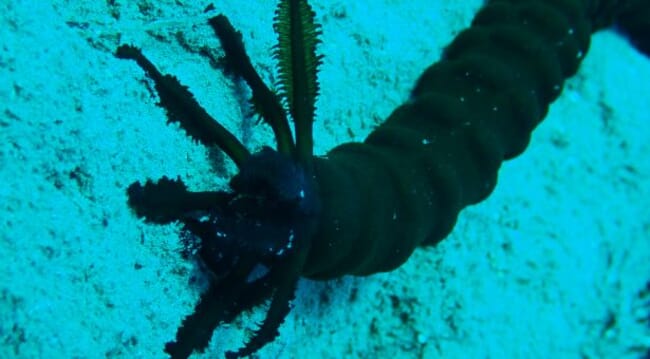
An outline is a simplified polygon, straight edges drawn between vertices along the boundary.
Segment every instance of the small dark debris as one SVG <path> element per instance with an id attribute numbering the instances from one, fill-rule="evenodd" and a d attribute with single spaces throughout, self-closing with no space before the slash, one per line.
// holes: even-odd
<path id="1" fill-rule="evenodd" d="M 123 342 L 124 345 L 128 347 L 135 346 L 138 344 L 138 340 L 136 336 L 130 336 L 127 340 Z"/>
<path id="2" fill-rule="evenodd" d="M 551 137 L 550 141 L 553 146 L 559 149 L 564 149 L 568 147 L 569 146 L 569 142 L 566 137 L 558 133 L 555 133 L 551 135 Z"/>
<path id="3" fill-rule="evenodd" d="M 355 302 L 358 296 L 358 288 L 355 287 L 351 290 L 348 301 L 349 300 L 351 302 Z"/>
<path id="4" fill-rule="evenodd" d="M 328 288 L 324 288 L 324 289 L 320 291 L 319 296 L 319 300 L 320 304 L 326 305 L 331 302 L 330 301 L 329 289 Z"/>
<path id="5" fill-rule="evenodd" d="M 57 253 L 53 247 L 51 246 L 42 246 L 39 248 L 45 257 L 49 260 L 53 259 Z"/>
<path id="6" fill-rule="evenodd" d="M 601 330 L 601 337 L 605 337 L 616 325 L 617 324 L 617 320 L 615 315 L 612 311 L 608 311 L 605 318 L 604 322 L 603 327 Z"/>
<path id="7" fill-rule="evenodd" d="M 87 30 L 90 26 L 91 25 L 87 22 L 68 21 L 66 21 L 65 24 L 70 27 L 73 28 L 77 28 L 83 30 Z"/>
<path id="8" fill-rule="evenodd" d="M 79 165 L 74 168 L 74 169 L 70 171 L 68 175 L 70 179 L 74 181 L 80 189 L 88 189 L 91 176 Z"/>
<path id="9" fill-rule="evenodd" d="M 207 5 L 203 12 L 205 13 L 215 10 L 215 7 L 213 3 L 209 3 L 211 4 Z"/>
<path id="10" fill-rule="evenodd" d="M 393 309 L 397 309 L 398 308 L 400 304 L 400 300 L 398 296 L 394 295 L 390 295 L 390 297 L 391 305 Z"/>
<path id="11" fill-rule="evenodd" d="M 154 9 L 154 7 L 151 1 L 147 0 L 143 0 L 139 2 L 138 3 L 138 8 L 141 14 L 148 16 L 152 15 L 152 13 Z"/>
<path id="12" fill-rule="evenodd" d="M 404 311 L 403 311 L 399 313 L 399 318 L 402 323 L 405 324 L 409 323 L 411 320 L 410 314 L 408 312 Z"/>
<path id="13" fill-rule="evenodd" d="M 373 318 L 370 323 L 369 330 L 370 335 L 378 335 L 379 333 L 379 331 L 377 325 L 377 319 L 375 318 Z"/>

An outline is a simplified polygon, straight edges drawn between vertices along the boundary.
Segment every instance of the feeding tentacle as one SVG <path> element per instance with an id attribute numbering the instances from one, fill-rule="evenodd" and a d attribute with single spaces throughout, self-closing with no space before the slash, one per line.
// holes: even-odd
<path id="1" fill-rule="evenodd" d="M 224 50 L 227 69 L 245 80 L 252 92 L 252 104 L 257 113 L 261 116 L 262 120 L 272 128 L 276 140 L 277 150 L 281 153 L 289 155 L 294 153 L 295 147 L 286 114 L 280 102 L 278 95 L 269 89 L 255 70 L 252 65 L 249 57 L 246 53 L 240 32 L 236 31 L 225 15 L 219 15 L 211 18 L 208 22 L 219 39 Z"/>
<path id="2" fill-rule="evenodd" d="M 116 54 L 117 58 L 134 60 L 155 83 L 155 88 L 160 98 L 159 105 L 165 108 L 169 123 L 178 121 L 189 136 L 208 147 L 216 145 L 222 149 L 235 163 L 239 167 L 250 154 L 240 141 L 231 133 L 206 112 L 204 108 L 199 105 L 187 88 L 180 83 L 176 77 L 169 75 L 163 75 L 142 53 L 138 48 L 128 45 L 123 45 L 117 48 Z"/>
<path id="3" fill-rule="evenodd" d="M 187 359 L 194 350 L 202 352 L 207 346 L 214 330 L 221 323 L 229 323 L 244 311 L 268 298 L 271 293 L 261 286 L 259 282 L 246 284 L 245 280 L 255 266 L 254 262 L 245 260 L 238 264 L 234 271 L 219 282 L 211 282 L 209 289 L 203 293 L 192 314 L 186 317 L 177 331 L 175 341 L 169 342 L 165 345 L 165 352 L 170 355 L 172 359 Z M 247 303 L 241 303 L 238 299 L 244 297 L 243 294 L 247 294 Z"/>
<path id="4" fill-rule="evenodd" d="M 137 182 L 130 185 L 127 191 L 129 206 L 135 210 L 137 216 L 153 223 L 161 224 L 165 224 L 186 218 L 188 214 L 194 213 L 225 205 L 232 198 L 232 194 L 222 191 L 194 192 L 188 191 L 184 183 L 179 179 L 172 180 L 166 177 L 163 177 L 155 183 L 149 179 L 144 186 Z"/>
<path id="5" fill-rule="evenodd" d="M 317 70 L 322 61 L 322 55 L 316 55 L 316 47 L 320 41 L 318 37 L 321 33 L 320 25 L 315 23 L 315 13 L 306 0 L 284 0 L 279 2 L 274 19 L 274 29 L 278 36 L 278 43 L 274 49 L 274 57 L 278 60 L 279 78 L 278 85 L 280 94 L 285 101 L 294 122 L 296 137 L 296 159 L 309 170 L 311 170 L 313 151 L 313 135 L 312 130 L 315 112 L 315 104 L 319 88 L 317 77 Z"/>

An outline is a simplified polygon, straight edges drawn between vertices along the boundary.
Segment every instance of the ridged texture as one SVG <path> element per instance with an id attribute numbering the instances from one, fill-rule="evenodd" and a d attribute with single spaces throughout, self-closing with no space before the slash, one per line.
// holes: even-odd
<path id="1" fill-rule="evenodd" d="M 316 47 L 320 41 L 318 37 L 321 33 L 320 26 L 314 22 L 315 14 L 310 5 L 304 0 L 284 0 L 279 3 L 275 16 L 274 29 L 278 36 L 278 43 L 274 50 L 274 57 L 278 60 L 279 80 L 277 84 L 279 95 L 285 100 L 289 111 L 296 125 L 296 143 L 299 159 L 303 162 L 311 161 L 313 144 L 312 133 L 312 126 L 315 110 L 315 104 L 319 88 L 317 77 L 317 69 L 323 57 L 316 54 Z"/>
<path id="2" fill-rule="evenodd" d="M 574 74 L 588 48 L 593 21 L 601 23 L 608 19 L 589 19 L 589 14 L 599 14 L 599 9 L 583 1 L 556 0 L 550 1 L 501 0 L 489 2 L 476 16 L 470 28 L 462 32 L 445 50 L 441 61 L 429 67 L 419 79 L 408 102 L 395 110 L 363 143 L 344 144 L 331 150 L 325 158 L 315 161 L 315 171 L 323 203 L 323 217 L 304 272 L 306 276 L 319 279 L 337 277 L 344 274 L 365 275 L 394 269 L 405 261 L 417 246 L 436 244 L 450 233 L 461 209 L 484 199 L 494 188 L 500 163 L 521 153 L 527 145 L 532 131 L 547 113 L 549 104 L 560 94 L 564 79 Z M 618 2 L 599 2 L 598 6 L 618 5 Z"/>

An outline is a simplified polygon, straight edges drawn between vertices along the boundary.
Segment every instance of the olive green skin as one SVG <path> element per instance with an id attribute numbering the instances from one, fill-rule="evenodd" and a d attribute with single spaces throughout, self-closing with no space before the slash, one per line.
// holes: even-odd
<path id="1" fill-rule="evenodd" d="M 320 192 L 321 210 L 318 227 L 302 275 L 316 279 L 335 278 L 345 274 L 364 275 L 391 270 L 401 265 L 418 246 L 435 244 L 447 236 L 453 228 L 460 210 L 486 198 L 495 187 L 498 169 L 503 161 L 519 155 L 527 147 L 532 132 L 545 116 L 549 106 L 560 94 L 564 80 L 574 74 L 588 49 L 591 33 L 611 21 L 613 9 L 625 8 L 627 2 L 605 1 L 555 0 L 551 1 L 498 0 L 487 3 L 475 17 L 470 27 L 458 35 L 445 50 L 442 59 L 428 68 L 419 78 L 408 102 L 399 107 L 361 143 L 348 143 L 335 147 L 323 157 L 314 159 L 314 176 Z"/>

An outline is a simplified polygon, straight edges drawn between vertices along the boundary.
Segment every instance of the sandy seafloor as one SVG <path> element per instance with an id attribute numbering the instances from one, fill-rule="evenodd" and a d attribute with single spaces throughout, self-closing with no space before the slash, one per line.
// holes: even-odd
<path id="1" fill-rule="evenodd" d="M 179 257 L 178 226 L 150 226 L 137 219 L 126 205 L 125 189 L 131 182 L 164 176 L 181 176 L 193 190 L 223 189 L 234 167 L 226 161 L 216 164 L 205 148 L 191 142 L 177 126 L 168 126 L 143 73 L 133 62 L 115 59 L 111 53 L 120 42 L 138 45 L 163 71 L 177 75 L 210 112 L 254 149 L 269 141 L 270 132 L 239 108 L 245 94 L 198 52 L 204 45 L 217 55 L 222 53 L 201 12 L 208 2 L 174 1 L 0 1 L 0 7 L 0 358 L 164 358 L 163 347 L 198 298 L 199 288 L 188 283 L 196 268 Z M 275 340 L 254 357 L 270 358 L 639 358 L 650 345 L 649 299 L 639 294 L 650 279 L 650 144 L 650 63 L 612 31 L 594 35 L 591 49 L 577 75 L 567 82 L 563 93 L 535 134 L 525 154 L 503 165 L 496 190 L 487 201 L 464 210 L 453 233 L 437 247 L 417 251 L 405 265 L 395 271 L 362 278 L 347 277 L 328 282 L 301 281 L 294 307 Z M 404 2 L 381 0 L 370 1 L 312 0 L 312 4 L 323 27 L 321 86 L 315 135 L 318 155 L 343 141 L 360 140 L 405 99 L 419 73 L 438 58 L 444 45 L 471 20 L 481 1 L 419 0 Z M 275 42 L 272 23 L 275 1 L 216 1 L 216 12 L 224 12 L 241 31 L 254 63 L 267 82 L 273 82 L 274 63 L 268 53 Z M 258 310 L 216 331 L 208 351 L 194 358 L 220 358 L 225 349 L 236 349 L 264 313 Z"/>

